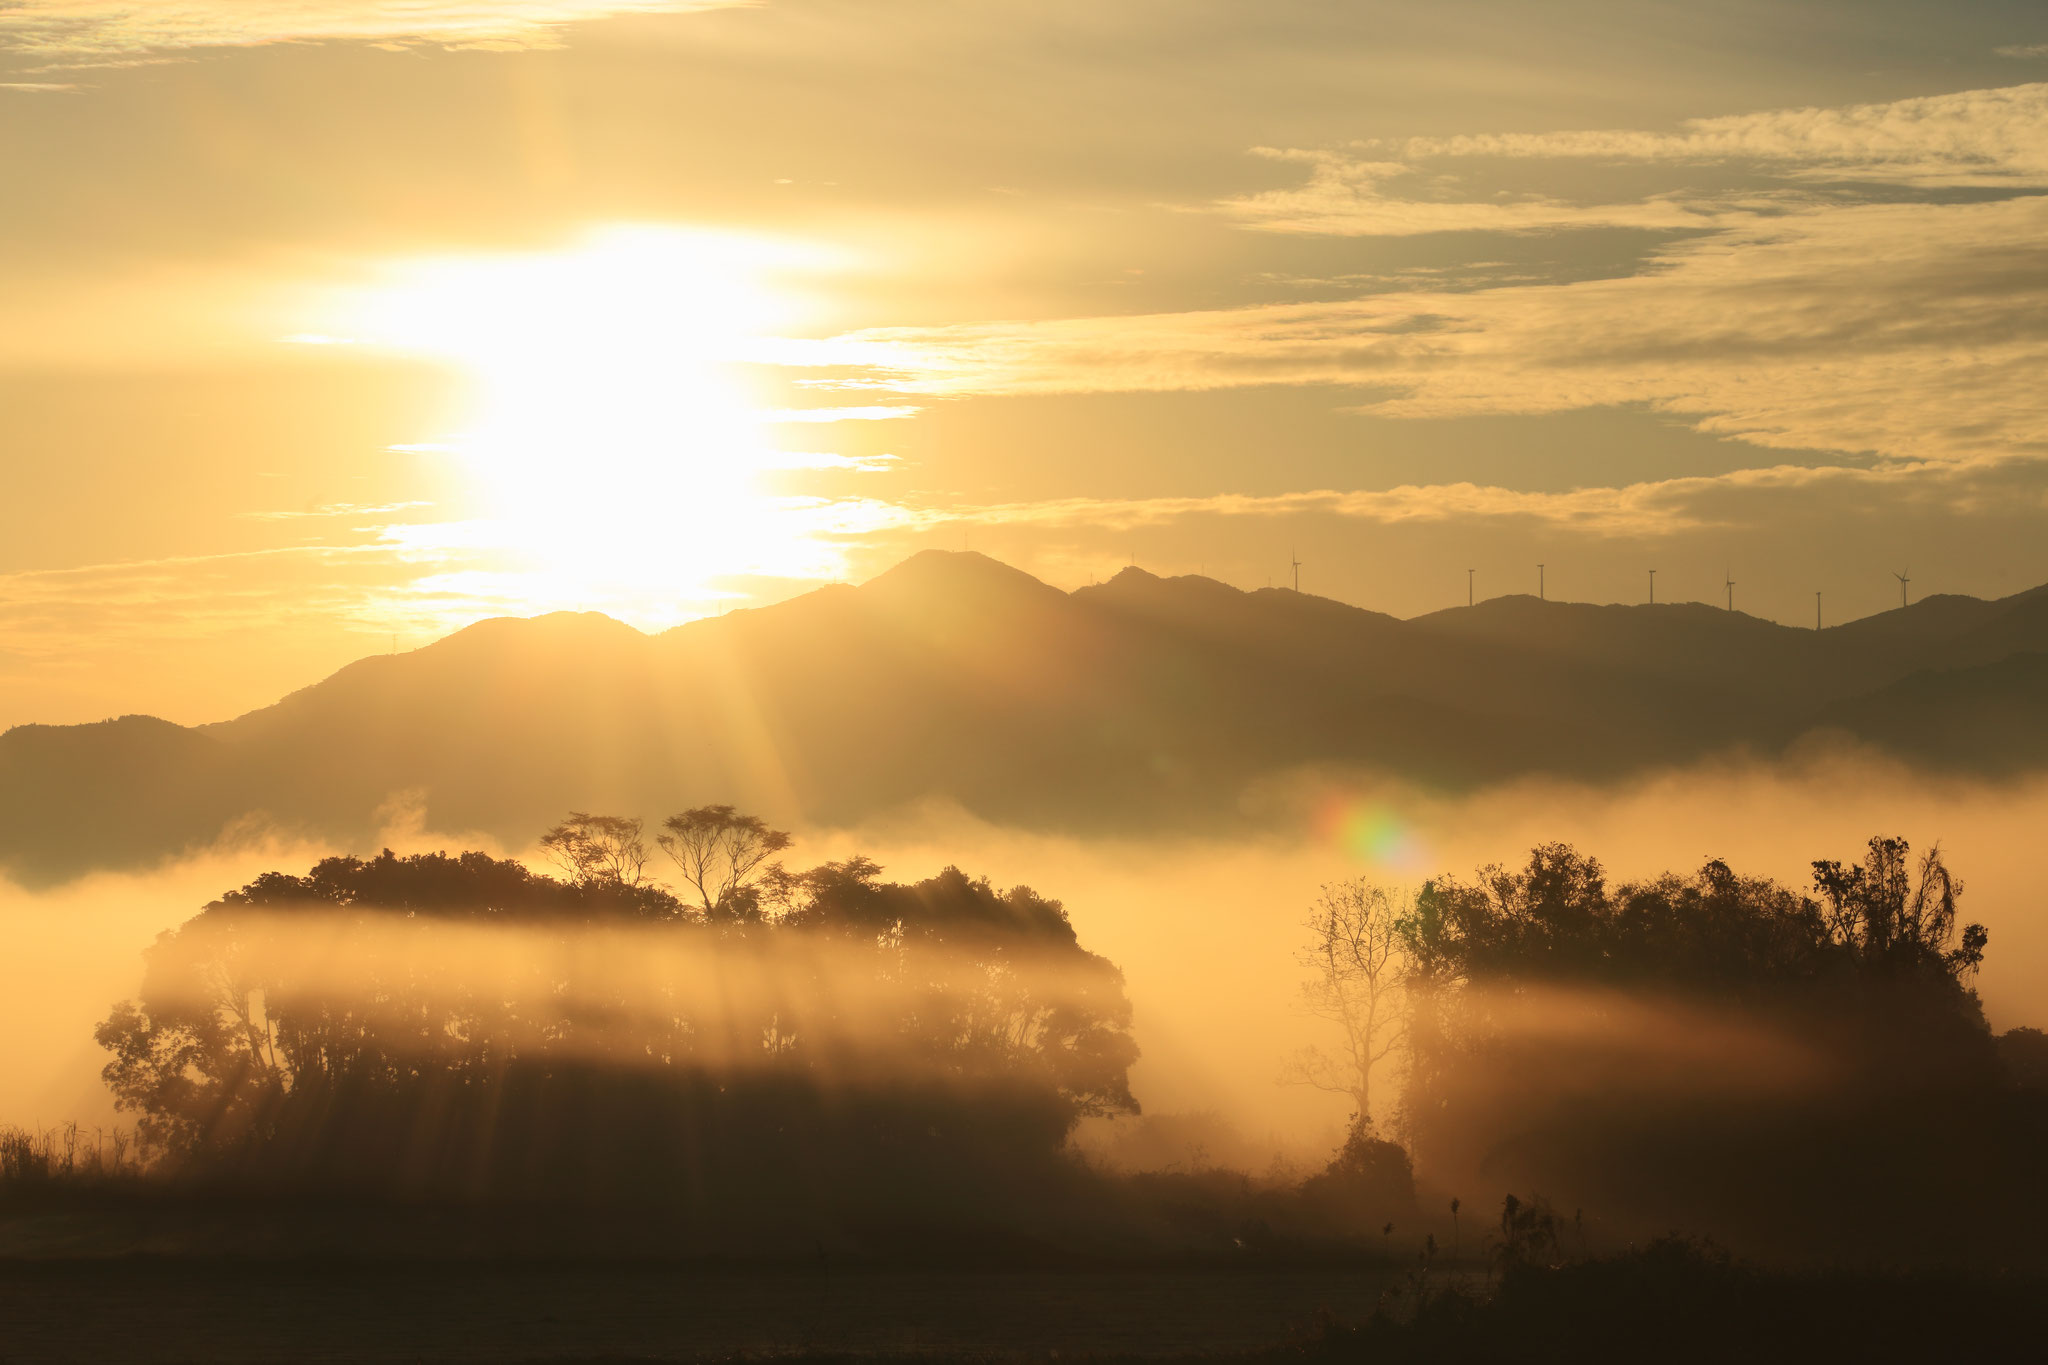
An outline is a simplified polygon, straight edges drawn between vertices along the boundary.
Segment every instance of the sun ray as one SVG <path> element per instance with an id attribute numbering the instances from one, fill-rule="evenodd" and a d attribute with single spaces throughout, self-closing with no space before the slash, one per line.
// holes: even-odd
<path id="1" fill-rule="evenodd" d="M 719 595 L 722 578 L 832 578 L 842 566 L 817 500 L 772 492 L 763 476 L 793 467 L 772 429 L 791 418 L 787 409 L 758 404 L 738 369 L 779 332 L 801 322 L 805 302 L 775 276 L 834 263 L 832 253 L 806 245 L 676 229 L 612 228 L 558 252 L 431 258 L 391 264 L 316 334 L 340 333 L 368 346 L 445 359 L 470 377 L 473 397 L 463 430 L 418 443 L 415 450 L 458 461 L 473 492 L 473 516 L 460 522 L 401 528 L 396 537 L 417 553 L 465 551 L 494 561 L 448 580 L 540 610 L 569 606 L 601 607 L 649 624 L 666 624 Z"/>

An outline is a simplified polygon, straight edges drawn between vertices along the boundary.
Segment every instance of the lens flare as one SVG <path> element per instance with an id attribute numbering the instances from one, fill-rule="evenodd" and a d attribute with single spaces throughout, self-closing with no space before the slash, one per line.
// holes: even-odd
<path id="1" fill-rule="evenodd" d="M 1364 864 L 1405 872 L 1420 870 L 1428 861 L 1428 850 L 1413 824 L 1385 802 L 1339 793 L 1326 798 L 1318 811 L 1313 825 L 1319 838 Z"/>

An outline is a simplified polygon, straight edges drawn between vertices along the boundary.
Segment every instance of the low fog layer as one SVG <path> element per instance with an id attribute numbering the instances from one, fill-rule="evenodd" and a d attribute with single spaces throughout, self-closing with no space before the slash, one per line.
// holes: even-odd
<path id="1" fill-rule="evenodd" d="M 1940 783 L 1868 760 L 1821 756 L 1797 767 L 1688 770 L 1613 789 L 1527 783 L 1452 801 L 1372 786 L 1303 784 L 1274 795 L 1300 809 L 1297 837 L 1243 843 L 1092 841 L 1018 834 L 940 810 L 863 829 L 803 833 L 791 858 L 804 864 L 864 851 L 896 878 L 925 877 L 950 863 L 1063 901 L 1084 944 L 1124 970 L 1142 1057 L 1132 1074 L 1133 1091 L 1151 1116 L 1211 1112 L 1244 1139 L 1236 1155 L 1247 1163 L 1277 1154 L 1318 1165 L 1342 1140 L 1349 1107 L 1344 1098 L 1281 1082 L 1287 1057 L 1329 1037 L 1300 1004 L 1302 920 L 1319 885 L 1359 873 L 1406 884 L 1495 862 L 1518 865 L 1537 842 L 1566 841 L 1603 860 L 1613 881 L 1693 869 L 1718 856 L 1741 872 L 1807 888 L 1813 858 L 1856 858 L 1872 833 L 1900 834 L 1921 849 L 1938 840 L 1965 885 L 1964 914 L 1990 928 L 1990 949 L 1978 985 L 1994 1029 L 2046 1022 L 2033 1009 L 2048 978 L 2048 928 L 2032 866 L 2038 830 L 2048 821 L 2048 779 L 2000 786 Z M 11 949 L 0 961 L 0 1022 L 11 1042 L 0 1082 L 0 1123 L 105 1125 L 117 1121 L 97 1074 L 106 1056 L 92 1041 L 93 1027 L 140 984 L 142 949 L 228 888 L 270 868 L 303 868 L 332 850 L 269 845 L 214 852 L 143 876 L 100 876 L 48 893 L 0 892 L 0 923 Z M 1706 1037 L 1725 1076 L 1738 1056 L 1767 1087 L 1798 1073 L 1800 1059 L 1776 1040 L 1745 1035 L 1740 1024 L 1673 1017 L 1641 1038 L 1670 1040 L 1696 1066 Z M 477 839 L 393 830 L 398 851 L 479 846 Z M 1569 1026 L 1570 1008 L 1547 1018 L 1541 1027 Z"/>
<path id="2" fill-rule="evenodd" d="M 2048 983 L 2048 904 L 2043 903 L 2034 848 L 2048 811 L 2048 779 L 1998 785 L 1935 782 L 1895 765 L 1836 755 L 1796 766 L 1694 768 L 1615 788 L 1528 782 L 1461 799 L 1435 799 L 1392 787 L 1303 785 L 1285 795 L 1301 807 L 1301 838 L 1257 843 L 1100 843 L 1024 836 L 958 820 L 869 830 L 841 837 L 906 870 L 945 860 L 954 849 L 999 882 L 1023 880 L 1065 901 L 1087 943 L 1125 970 L 1142 1053 L 1132 1087 L 1149 1112 L 1215 1109 L 1249 1137 L 1328 1151 L 1340 1138 L 1348 1107 L 1342 1098 L 1276 1082 L 1291 1051 L 1329 1037 L 1300 1007 L 1302 919 L 1321 884 L 1362 874 L 1407 885 L 1441 873 L 1465 876 L 1490 863 L 1519 866 L 1537 843 L 1564 841 L 1603 861 L 1613 882 L 1697 869 L 1710 858 L 1809 891 L 1814 859 L 1857 859 L 1872 834 L 1898 834 L 1922 849 L 1938 841 L 1965 886 L 1963 913 L 1991 930 L 1990 948 L 1977 985 L 1994 1029 L 2048 1023 L 2039 1002 Z"/>

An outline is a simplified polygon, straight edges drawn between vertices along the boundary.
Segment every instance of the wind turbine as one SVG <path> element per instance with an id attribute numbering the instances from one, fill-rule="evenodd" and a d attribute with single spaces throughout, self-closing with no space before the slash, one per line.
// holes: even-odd
<path id="1" fill-rule="evenodd" d="M 1901 603 L 1902 609 L 1908 605 L 1908 584 L 1912 580 L 1907 576 L 1908 572 L 1897 572 L 1893 575 L 1901 584 Z"/>
<path id="2" fill-rule="evenodd" d="M 1820 631 L 1822 627 L 1822 592 L 1817 590 L 1815 594 L 1816 600 L 1816 632 Z"/>
<path id="3" fill-rule="evenodd" d="M 1545 588 L 1545 564 L 1539 563 L 1537 567 L 1539 568 L 1539 600 L 1547 600 L 1547 596 Z"/>
<path id="4" fill-rule="evenodd" d="M 1649 603 L 1654 605 L 1655 601 L 1655 582 L 1656 570 L 1651 568 L 1648 572 L 1649 576 Z"/>
<path id="5" fill-rule="evenodd" d="M 1468 568 L 1468 607 L 1473 606 L 1475 601 L 1474 590 L 1474 575 L 1476 571 L 1472 568 Z"/>
<path id="6" fill-rule="evenodd" d="M 1290 557 L 1293 575 L 1293 590 L 1299 593 L 1299 571 L 1302 565 L 1296 556 L 1295 548 L 1290 547 Z"/>
<path id="7" fill-rule="evenodd" d="M 1723 573 L 1726 581 L 1724 585 L 1727 591 L 1727 608 L 1731 613 L 1733 609 L 1732 592 L 1735 581 L 1731 577 L 1732 571 L 1727 571 Z"/>

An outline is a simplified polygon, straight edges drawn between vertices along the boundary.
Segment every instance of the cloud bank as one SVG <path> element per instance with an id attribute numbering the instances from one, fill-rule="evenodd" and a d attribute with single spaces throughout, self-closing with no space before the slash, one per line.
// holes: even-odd
<path id="1" fill-rule="evenodd" d="M 1863 452 L 1903 460 L 1957 460 L 2048 450 L 2048 412 L 2037 385 L 2048 347 L 2048 197 L 1963 204 L 1869 203 L 1750 223 L 1665 247 L 1638 274 L 1557 285 L 1515 285 L 1472 292 L 1412 292 L 1221 310 L 861 331 L 818 345 L 814 363 L 867 365 L 878 378 L 858 382 L 923 395 L 1149 392 L 1308 384 L 1358 386 L 1385 392 L 1363 410 L 1397 418 L 1546 413 L 1632 403 L 1694 419 L 1699 429 L 1774 448 Z"/>

